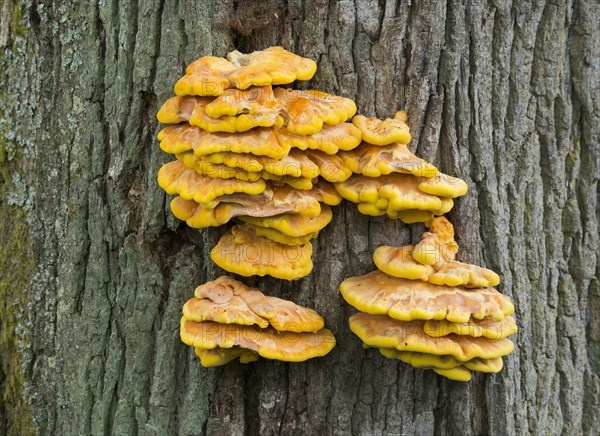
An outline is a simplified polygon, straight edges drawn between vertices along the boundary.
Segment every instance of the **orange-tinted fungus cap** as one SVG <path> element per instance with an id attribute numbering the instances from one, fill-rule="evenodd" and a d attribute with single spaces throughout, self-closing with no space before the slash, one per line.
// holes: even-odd
<path id="1" fill-rule="evenodd" d="M 197 157 L 222 152 L 247 153 L 259 156 L 266 156 L 273 159 L 281 159 L 288 155 L 291 147 L 280 142 L 276 134 L 276 130 L 272 128 L 257 128 L 241 133 L 212 133 L 188 124 L 186 124 L 165 127 L 159 134 L 157 138 L 161 141 L 160 146 L 163 151 L 175 154 L 192 150 Z M 244 170 L 251 171 L 249 167 Z"/>
<path id="2" fill-rule="evenodd" d="M 271 47 L 265 50 L 246 54 L 235 51 L 228 54 L 226 59 L 209 56 L 203 57 L 189 65 L 186 69 L 186 75 L 175 84 L 175 94 L 182 95 L 220 96 L 228 88 L 246 89 L 252 86 L 262 86 L 292 83 L 296 80 L 308 80 L 315 74 L 317 66 L 315 62 L 289 52 L 280 47 Z"/>
<path id="3" fill-rule="evenodd" d="M 260 179 L 252 182 L 235 179 L 228 179 L 212 178 L 208 176 L 199 174 L 195 171 L 188 168 L 179 161 L 176 161 L 165 164 L 159 171 L 158 176 L 158 183 L 169 195 L 180 195 L 183 199 L 196 201 L 198 203 L 203 204 L 208 203 L 220 196 L 236 193 L 243 193 L 254 195 L 262 193 L 266 187 L 265 181 Z"/>
<path id="4" fill-rule="evenodd" d="M 260 329 L 254 326 L 242 326 L 234 324 L 221 324 L 209 321 L 195 322 L 182 318 L 180 330 L 181 339 L 184 343 L 201 349 L 230 348 L 237 346 L 257 353 L 264 358 L 293 362 L 299 362 L 317 357 L 321 357 L 329 353 L 335 345 L 335 338 L 329 330 L 324 328 L 315 333 L 307 332 L 278 331 L 273 328 Z"/>
<path id="5" fill-rule="evenodd" d="M 274 89 L 275 98 L 280 106 L 285 120 L 284 124 L 290 133 L 302 135 L 311 135 L 317 133 L 323 128 L 323 124 L 335 125 L 345 121 L 356 113 L 356 104 L 350 99 L 333 95 L 324 92 L 312 90 L 306 91 L 281 88 Z"/>
<path id="6" fill-rule="evenodd" d="M 386 314 L 398 320 L 407 321 L 418 319 L 427 320 L 431 319 L 438 320 L 446 319 L 453 322 L 468 322 L 471 318 L 480 319 L 488 317 L 493 320 L 499 321 L 514 312 L 514 307 L 508 296 L 501 294 L 493 288 L 477 289 L 465 289 L 456 287 L 440 286 L 417 280 L 411 280 L 393 277 L 377 270 L 365 275 L 348 278 L 341 283 L 340 288 L 342 295 L 347 302 L 359 310 L 372 314 Z"/>
<path id="7" fill-rule="evenodd" d="M 355 334 L 366 344 L 372 347 L 396 349 L 402 351 L 408 351 L 438 355 L 449 355 L 462 362 L 477 358 L 491 359 L 506 355 L 514 351 L 514 344 L 508 339 L 491 340 L 484 337 L 471 337 L 452 334 L 436 338 L 426 335 L 423 330 L 423 321 L 418 320 L 407 322 L 396 320 L 384 315 L 373 315 L 365 313 L 358 313 L 350 317 L 349 322 L 351 331 Z"/>
<path id="8" fill-rule="evenodd" d="M 315 310 L 297 305 L 293 302 L 265 295 L 257 289 L 252 288 L 228 276 L 223 276 L 195 288 L 195 298 L 189 300 L 184 306 L 183 315 L 186 319 L 198 322 L 207 321 L 213 321 L 226 324 L 257 325 L 263 329 L 270 325 L 278 331 L 317 332 L 324 327 L 324 320 Z"/>
<path id="9" fill-rule="evenodd" d="M 256 275 L 261 276 L 267 275 L 286 280 L 296 280 L 309 274 L 314 266 L 311 259 L 312 247 L 310 241 L 303 245 L 289 246 L 275 242 L 265 237 L 258 236 L 253 232 L 240 226 L 234 226 L 231 231 L 222 236 L 218 243 L 211 251 L 211 259 L 224 270 L 244 276 Z"/>
<path id="10" fill-rule="evenodd" d="M 370 177 L 377 177 L 395 172 L 415 175 L 421 177 L 435 177 L 438 173 L 437 168 L 431 164 L 413 154 L 408 148 L 406 144 L 395 143 L 385 146 L 380 146 L 363 142 L 360 146 L 350 151 L 341 151 L 339 154 L 346 164 L 354 173 L 361 174 Z"/>
<path id="11" fill-rule="evenodd" d="M 358 127 L 361 131 L 363 140 L 371 144 L 382 146 L 394 143 L 407 144 L 411 139 L 407 122 L 404 112 L 398 112 L 393 119 L 380 120 L 376 118 L 368 118 L 361 115 L 355 116 L 352 121 L 354 125 Z"/>

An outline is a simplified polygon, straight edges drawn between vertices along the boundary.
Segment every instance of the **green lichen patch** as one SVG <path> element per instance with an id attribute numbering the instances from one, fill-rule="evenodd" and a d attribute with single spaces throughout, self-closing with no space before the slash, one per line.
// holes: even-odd
<path id="1" fill-rule="evenodd" d="M 25 212 L 19 208 L 7 205 L 7 196 L 16 161 L 7 161 L 4 144 L 0 143 L 0 314 L 0 393 L 2 397 L 0 409 L 0 433 L 26 435 L 35 434 L 31 411 L 26 401 L 25 388 L 27 381 L 24 369 L 28 364 L 22 350 L 31 341 L 23 333 L 24 329 L 19 328 L 26 319 L 25 305 L 28 300 L 27 291 L 29 280 L 34 270 L 34 261 L 28 241 L 29 232 Z"/>

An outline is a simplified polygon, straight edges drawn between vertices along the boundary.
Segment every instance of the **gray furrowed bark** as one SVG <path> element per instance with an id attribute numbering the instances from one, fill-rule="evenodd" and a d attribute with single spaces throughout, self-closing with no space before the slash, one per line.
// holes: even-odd
<path id="1" fill-rule="evenodd" d="M 195 2 L 160 0 L 86 2 L 6 0 L 0 8 L 0 227 L 3 246 L 0 251 L 0 434 L 248 434 L 415 435 L 593 434 L 600 419 L 600 236 L 600 5 L 592 0 L 517 1 L 283 0 L 268 2 L 231 0 Z M 476 375 L 470 384 L 456 383 L 365 350 L 348 329 L 347 319 L 353 312 L 336 290 L 343 278 L 372 271 L 371 251 L 390 241 L 400 245 L 416 241 L 424 226 L 362 216 L 351 203 L 335 207 L 333 221 L 315 240 L 314 273 L 299 282 L 287 283 L 266 277 L 245 282 L 320 311 L 339 343 L 328 357 L 296 365 L 264 360 L 245 366 L 235 362 L 219 369 L 202 369 L 192 351 L 180 342 L 178 331 L 181 307 L 196 286 L 222 273 L 207 256 L 222 230 L 193 231 L 170 215 L 167 197 L 155 182 L 158 168 L 170 158 L 158 148 L 156 112 L 189 62 L 201 56 L 260 49 L 279 44 L 318 63 L 316 78 L 298 87 L 316 88 L 355 99 L 362 115 L 388 117 L 400 108 L 408 110 L 414 150 L 445 172 L 467 180 L 470 193 L 458 200 L 449 217 L 456 227 L 461 259 L 494 269 L 503 277 L 499 290 L 513 298 L 520 330 L 515 337 L 516 349 L 499 375 Z"/>

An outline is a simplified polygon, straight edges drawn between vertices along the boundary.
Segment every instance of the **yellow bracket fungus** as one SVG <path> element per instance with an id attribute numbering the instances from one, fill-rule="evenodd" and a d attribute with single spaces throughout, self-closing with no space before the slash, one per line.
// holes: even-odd
<path id="1" fill-rule="evenodd" d="M 297 214 L 292 214 L 288 213 L 267 217 L 238 216 L 238 219 L 246 223 L 265 228 L 272 228 L 286 235 L 294 237 L 301 237 L 310 234 L 316 233 L 328 225 L 332 218 L 332 211 L 330 207 L 325 204 L 321 205 L 321 213 L 314 217 L 309 217 Z"/>
<path id="2" fill-rule="evenodd" d="M 495 321 L 499 321 L 514 312 L 514 307 L 508 297 L 491 288 L 466 290 L 461 288 L 434 285 L 426 282 L 393 277 L 377 270 L 365 275 L 346 279 L 341 283 L 340 288 L 342 295 L 347 302 L 361 311 L 373 314 L 386 314 L 393 318 L 404 321 L 408 321 L 416 319 L 427 320 L 433 319 L 438 320 L 446 319 L 453 322 L 468 322 L 471 318 L 480 319 L 488 317 Z"/>
<path id="3" fill-rule="evenodd" d="M 396 320 L 387 316 L 358 313 L 350 317 L 349 321 L 351 331 L 355 334 L 366 344 L 371 347 L 396 349 L 402 351 L 408 351 L 438 355 L 448 355 L 462 362 L 476 358 L 491 359 L 504 356 L 512 352 L 515 345 L 507 338 L 492 340 L 482 337 L 471 337 L 452 334 L 436 338 L 426 335 L 423 330 L 423 321 L 417 320 L 408 322 Z"/>
<path id="4" fill-rule="evenodd" d="M 363 140 L 371 144 L 382 146 L 394 143 L 407 144 L 411 139 L 407 122 L 408 118 L 406 112 L 400 111 L 395 114 L 393 119 L 380 120 L 376 118 L 367 118 L 361 115 L 355 116 L 352 121 L 354 125 L 358 127 L 361 131 Z"/>
<path id="5" fill-rule="evenodd" d="M 232 324 L 221 324 L 210 321 L 196 322 L 182 318 L 180 330 L 181 340 L 186 344 L 199 349 L 211 350 L 219 347 L 225 349 L 237 346 L 255 352 L 262 357 L 269 359 L 273 359 L 290 362 L 301 362 L 312 358 L 324 356 L 332 350 L 336 342 L 333 333 L 325 328 L 315 333 L 309 332 L 278 331 L 271 327 L 264 329 L 259 329 L 253 326 L 248 326 Z"/>
<path id="6" fill-rule="evenodd" d="M 228 88 L 246 89 L 252 86 L 260 86 L 288 84 L 296 80 L 308 80 L 313 77 L 317 67 L 315 62 L 289 52 L 281 47 L 271 47 L 265 50 L 246 54 L 235 51 L 229 53 L 226 59 L 209 56 L 202 57 L 188 66 L 185 75 L 176 84 L 174 90 L 177 95 L 219 96 Z"/>
<path id="7" fill-rule="evenodd" d="M 350 99 L 313 90 L 305 91 L 276 88 L 274 91 L 275 98 L 281 107 L 281 111 L 285 119 L 284 124 L 289 132 L 301 135 L 311 135 L 317 133 L 323 128 L 323 124 L 335 125 L 345 121 L 356 113 L 356 104 Z"/>
<path id="8" fill-rule="evenodd" d="M 193 200 L 201 204 L 210 202 L 216 198 L 224 195 L 236 193 L 245 193 L 251 195 L 256 195 L 261 193 L 265 190 L 266 186 L 265 182 L 260 179 L 252 182 L 233 179 L 212 178 L 208 176 L 198 174 L 196 171 L 188 168 L 179 161 L 176 161 L 165 164 L 159 171 L 158 176 L 158 183 L 169 195 L 179 195 L 184 199 L 189 200 Z"/>
<path id="9" fill-rule="evenodd" d="M 275 130 L 271 128 L 256 128 L 243 133 L 212 133 L 187 124 L 164 127 L 158 135 L 161 149 L 168 153 L 176 154 L 192 150 L 195 155 L 202 156 L 222 152 L 249 153 L 260 156 L 267 156 L 273 159 L 281 159 L 288 155 L 290 146 L 280 142 Z"/>
<path id="10" fill-rule="evenodd" d="M 208 321 L 213 321 L 224 324 L 257 325 L 263 329 L 270 326 L 279 331 L 316 332 L 324 328 L 324 320 L 316 311 L 276 297 L 266 296 L 261 292 L 227 276 L 222 276 L 217 279 L 206 283 L 196 288 L 194 293 L 195 297 L 189 300 L 183 307 L 183 315 L 186 319 L 197 322 Z"/>
<path id="11" fill-rule="evenodd" d="M 193 97 L 189 96 L 183 97 L 176 96 L 171 98 L 165 102 L 159 111 L 157 117 L 160 122 L 166 124 L 177 124 L 183 122 L 189 122 L 190 125 L 198 127 L 209 132 L 225 132 L 229 133 L 244 132 L 256 127 L 282 127 L 284 119 L 276 111 L 248 113 L 243 113 L 236 116 L 223 116 L 219 118 L 214 118 L 208 115 L 205 108 L 211 103 L 210 99 L 203 97 Z"/>
<path id="12" fill-rule="evenodd" d="M 369 177 L 377 177 L 395 172 L 409 174 L 416 176 L 427 178 L 436 177 L 439 173 L 437 168 L 431 164 L 413 154 L 408 148 L 406 144 L 396 143 L 385 146 L 379 146 L 363 142 L 360 146 L 350 151 L 341 151 L 339 154 L 351 171 Z"/>
<path id="13" fill-rule="evenodd" d="M 419 190 L 419 184 L 417 178 L 411 175 L 401 174 L 396 173 L 376 178 L 367 177 L 360 175 L 356 175 L 343 182 L 334 185 L 339 194 L 344 198 L 355 203 L 375 203 L 380 199 L 384 199 L 388 200 L 388 208 L 392 209 L 396 211 L 409 209 L 426 210 L 436 210 L 442 208 L 442 203 L 439 197 L 425 193 Z"/>
<path id="14" fill-rule="evenodd" d="M 256 275 L 260 276 L 269 275 L 273 277 L 288 280 L 296 280 L 309 274 L 314 266 L 311 259 L 312 247 L 310 241 L 303 245 L 290 246 L 279 243 L 265 237 L 258 236 L 252 231 L 241 226 L 234 226 L 229 232 L 222 236 L 218 243 L 211 251 L 211 259 L 224 270 L 244 276 Z"/>

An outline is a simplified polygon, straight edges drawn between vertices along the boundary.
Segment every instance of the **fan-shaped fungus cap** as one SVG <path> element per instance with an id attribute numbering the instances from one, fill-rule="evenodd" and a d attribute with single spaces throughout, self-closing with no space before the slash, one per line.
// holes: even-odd
<path id="1" fill-rule="evenodd" d="M 358 313 L 350 317 L 349 322 L 351 331 L 359 337 L 367 346 L 382 348 L 391 348 L 403 351 L 410 351 L 438 355 L 449 355 L 462 362 L 477 358 L 491 359 L 503 356 L 513 352 L 514 344 L 507 338 L 492 340 L 482 337 L 476 338 L 452 334 L 442 337 L 436 338 L 426 335 L 423 330 L 423 321 L 418 320 L 407 322 L 396 320 L 387 316 Z"/>
<path id="2" fill-rule="evenodd" d="M 325 152 L 318 150 L 307 150 L 305 153 L 309 159 L 317 165 L 319 169 L 319 173 L 322 178 L 329 182 L 336 183 L 345 181 L 352 175 L 352 171 L 350 169 L 339 156 L 326 154 Z"/>
<path id="3" fill-rule="evenodd" d="M 281 108 L 281 112 L 285 119 L 284 124 L 289 132 L 301 135 L 311 135 L 317 133 L 323 128 L 323 124 L 335 125 L 345 121 L 356 113 L 356 106 L 353 100 L 319 91 L 313 90 L 307 91 L 284 89 L 286 88 L 276 88 L 274 91 L 275 97 Z"/>
<path id="4" fill-rule="evenodd" d="M 252 182 L 233 179 L 212 178 L 208 176 L 199 174 L 195 171 L 186 167 L 179 160 L 165 164 L 159 171 L 158 176 L 158 183 L 169 195 L 179 195 L 184 199 L 189 200 L 193 200 L 200 204 L 210 202 L 216 198 L 227 194 L 238 193 L 245 193 L 251 195 L 261 194 L 265 190 L 266 186 L 264 181 L 260 179 Z"/>
<path id="5" fill-rule="evenodd" d="M 197 322 L 208 321 L 213 321 L 225 324 L 254 325 L 264 328 L 270 326 L 279 331 L 316 332 L 324 327 L 324 320 L 315 310 L 296 305 L 293 302 L 265 295 L 257 289 L 251 288 L 242 283 L 227 276 L 223 276 L 195 288 L 195 298 L 190 299 L 183 307 L 183 315 L 186 319 Z"/>
<path id="6" fill-rule="evenodd" d="M 260 195 L 238 194 L 224 195 L 214 200 L 209 204 L 202 205 L 192 200 L 187 200 L 180 197 L 174 198 L 171 203 L 171 210 L 177 218 L 186 222 L 191 227 L 200 228 L 223 225 L 236 216 L 269 217 L 288 213 L 297 214 L 303 217 L 319 217 L 323 208 L 327 209 L 326 205 L 336 205 L 342 200 L 332 187 L 322 182 L 318 182 L 309 190 L 296 190 L 289 186 L 267 187 Z M 293 219 L 291 226 L 301 230 L 305 228 L 313 228 L 323 222 L 326 215 L 317 220 L 304 222 L 301 218 Z M 305 236 L 293 234 L 289 236 Z M 285 216 L 282 220 L 288 220 Z M 260 225 L 254 221 L 254 225 Z M 281 226 L 278 230 L 285 228 Z"/>
<path id="7" fill-rule="evenodd" d="M 371 144 L 378 145 L 388 145 L 393 143 L 408 144 L 411 139 L 407 122 L 407 115 L 405 111 L 400 111 L 395 114 L 393 119 L 380 120 L 376 118 L 367 118 L 361 115 L 355 116 L 352 121 L 354 125 L 358 127 L 361 131 L 363 140 Z"/>
<path id="8" fill-rule="evenodd" d="M 204 367 L 212 367 L 221 366 L 239 357 L 240 363 L 248 363 L 259 360 L 259 355 L 255 352 L 238 347 L 226 348 L 220 348 L 218 347 L 213 349 L 207 350 L 208 349 L 195 348 L 195 353 Z"/>
<path id="9" fill-rule="evenodd" d="M 312 252 L 312 246 L 310 241 L 303 245 L 289 246 L 275 242 L 265 237 L 258 236 L 249 230 L 239 226 L 234 226 L 231 231 L 222 236 L 218 243 L 211 251 L 211 259 L 224 270 L 244 276 L 260 275 L 259 276 L 269 275 L 273 277 L 288 280 L 296 280 L 309 274 L 313 267 L 311 258 Z"/>
<path id="10" fill-rule="evenodd" d="M 331 351 L 335 345 L 335 338 L 330 330 L 324 328 L 315 333 L 307 332 L 278 331 L 271 327 L 264 329 L 260 329 L 253 326 L 245 326 L 233 324 L 221 324 L 209 321 L 195 322 L 182 318 L 180 330 L 181 340 L 186 344 L 201 349 L 229 348 L 237 346 L 253 351 L 265 358 L 293 362 L 300 362 L 311 358 L 324 356 Z"/>
<path id="11" fill-rule="evenodd" d="M 496 321 L 486 318 L 480 320 L 472 319 L 467 322 L 461 323 L 455 323 L 445 320 L 427 320 L 424 325 L 424 330 L 427 335 L 435 337 L 440 337 L 450 334 L 465 335 L 473 337 L 478 337 L 482 336 L 491 339 L 498 339 L 507 337 L 517 332 L 518 329 L 513 316 L 508 316 L 500 321 Z"/>
<path id="12" fill-rule="evenodd" d="M 406 144 L 395 143 L 385 146 L 380 146 L 363 142 L 360 146 L 350 151 L 341 151 L 339 154 L 349 168 L 355 173 L 362 174 L 368 177 L 377 177 L 395 172 L 409 174 L 422 177 L 430 178 L 438 175 L 438 170 L 435 166 L 416 156 L 409 150 Z"/>
<path id="13" fill-rule="evenodd" d="M 335 187 L 339 194 L 344 198 L 355 203 L 375 203 L 382 198 L 388 200 L 388 208 L 398 211 L 407 209 L 430 210 L 434 210 L 439 209 L 442 205 L 441 200 L 436 196 L 427 194 L 419 190 L 417 178 L 411 175 L 401 174 L 396 173 L 376 178 L 367 177 L 360 175 L 355 175 L 344 182 L 336 183 Z"/>
<path id="14" fill-rule="evenodd" d="M 308 178 L 311 179 L 319 176 L 319 166 L 315 163 L 304 153 L 298 149 L 293 148 L 289 150 L 289 154 L 280 159 L 274 159 L 267 156 L 259 156 L 249 153 L 221 152 L 202 156 L 203 160 L 216 164 L 222 164 L 232 168 L 237 168 L 246 171 L 259 173 L 264 171 L 277 176 L 287 176 Z"/>
<path id="15" fill-rule="evenodd" d="M 297 214 L 286 213 L 268 217 L 239 216 L 238 219 L 246 223 L 265 228 L 272 228 L 286 235 L 294 237 L 300 237 L 318 232 L 331 222 L 332 216 L 332 211 L 330 207 L 326 205 L 321 205 L 321 213 L 314 217 L 308 217 Z"/>
<path id="16" fill-rule="evenodd" d="M 212 178 L 218 178 L 225 179 L 234 178 L 245 181 L 255 181 L 261 178 L 261 172 L 249 172 L 239 168 L 234 168 L 221 164 L 217 164 L 204 160 L 202 156 L 197 156 L 191 151 L 181 153 L 177 153 L 176 158 L 188 168 L 195 170 L 199 175 L 206 175 Z"/>
<path id="17" fill-rule="evenodd" d="M 312 135 L 304 135 L 294 134 L 285 129 L 281 129 L 277 130 L 278 139 L 282 145 L 297 148 L 301 150 L 305 150 L 309 149 L 320 150 L 328 154 L 335 154 L 340 150 L 350 150 L 358 146 L 361 141 L 361 134 L 360 130 L 350 123 L 340 123 L 335 125 L 324 125 L 320 131 Z"/>
<path id="18" fill-rule="evenodd" d="M 246 54 L 235 51 L 228 54 L 226 59 L 209 56 L 201 58 L 189 65 L 186 69 L 186 75 L 175 84 L 175 94 L 183 95 L 217 96 L 222 94 L 225 89 L 231 88 L 246 89 L 252 86 L 265 86 L 291 83 L 296 80 L 310 80 L 316 71 L 317 67 L 315 62 L 291 53 L 280 47 L 271 47 L 265 50 Z"/>
<path id="19" fill-rule="evenodd" d="M 402 247 L 381 246 L 376 249 L 373 255 L 373 260 L 379 270 L 392 276 L 414 280 L 424 280 L 436 285 L 459 286 L 475 288 L 492 286 L 496 286 L 500 280 L 498 275 L 489 269 L 452 260 L 445 260 L 436 248 L 430 252 L 431 256 L 436 256 L 438 261 L 431 265 L 425 265 L 418 262 L 412 256 L 414 247 L 410 245 Z"/>
<path id="20" fill-rule="evenodd" d="M 420 178 L 419 189 L 426 193 L 442 197 L 454 198 L 465 195 L 468 189 L 467 184 L 461 179 L 439 172 L 437 176 L 430 178 Z"/>
<path id="21" fill-rule="evenodd" d="M 207 104 L 205 108 L 207 115 L 213 118 L 219 118 L 223 116 L 234 116 L 242 114 L 260 114 L 269 118 L 273 117 L 276 118 L 279 116 L 280 107 L 275 100 L 272 87 L 270 86 L 263 86 L 261 87 L 251 87 L 245 90 L 233 89 L 226 89 L 224 93 Z"/>
<path id="22" fill-rule="evenodd" d="M 273 110 L 262 112 L 245 113 L 235 116 L 231 116 L 225 115 L 218 118 L 214 118 L 208 115 L 205 108 L 211 103 L 210 99 L 199 97 L 181 97 L 177 96 L 171 98 L 164 103 L 157 115 L 159 122 L 167 124 L 176 124 L 182 122 L 189 121 L 190 125 L 198 127 L 209 132 L 226 132 L 231 133 L 240 132 L 244 132 L 256 127 L 270 127 L 274 126 L 281 127 L 284 120 L 277 111 Z"/>
<path id="23" fill-rule="evenodd" d="M 275 159 L 283 159 L 290 151 L 290 146 L 279 141 L 275 130 L 271 128 L 259 128 L 240 133 L 212 133 L 187 124 L 166 127 L 158 135 L 161 149 L 165 152 L 175 154 L 193 150 L 195 155 L 202 156 L 222 152 L 249 153 L 259 156 L 265 156 Z"/>
<path id="24" fill-rule="evenodd" d="M 500 321 L 506 316 L 511 315 L 514 311 L 514 307 L 509 298 L 493 288 L 466 290 L 467 289 L 435 285 L 425 282 L 392 277 L 377 270 L 362 276 L 348 278 L 341 283 L 340 288 L 342 295 L 347 302 L 359 310 L 372 314 L 386 314 L 393 318 L 404 321 L 409 321 L 417 319 L 426 320 L 432 319 L 439 320 L 446 319 L 453 322 L 468 322 L 471 318 L 480 319 L 488 317 L 495 321 Z"/>

